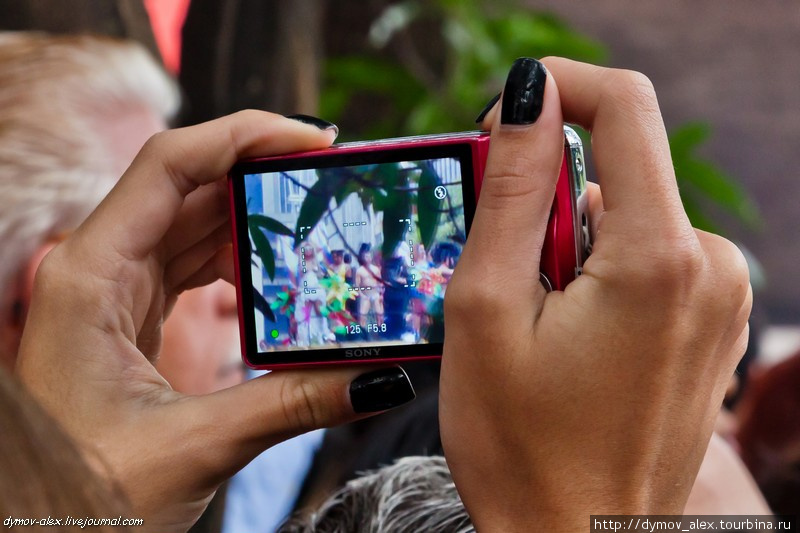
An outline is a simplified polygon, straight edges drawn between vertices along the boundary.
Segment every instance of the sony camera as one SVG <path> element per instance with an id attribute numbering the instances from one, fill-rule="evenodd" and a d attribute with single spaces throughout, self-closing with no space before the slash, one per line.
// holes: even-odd
<path id="1" fill-rule="evenodd" d="M 265 369 L 351 362 L 382 362 L 439 357 L 444 341 L 443 303 L 447 286 L 468 235 L 481 186 L 490 140 L 487 132 L 466 132 L 339 144 L 323 150 L 237 162 L 229 174 L 242 353 L 247 365 Z M 564 154 L 541 258 L 540 277 L 547 290 L 561 290 L 579 274 L 591 249 L 583 152 L 579 136 L 565 125 Z"/>

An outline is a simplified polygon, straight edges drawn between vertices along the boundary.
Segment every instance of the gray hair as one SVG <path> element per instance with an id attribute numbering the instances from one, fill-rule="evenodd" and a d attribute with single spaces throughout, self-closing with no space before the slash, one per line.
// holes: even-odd
<path id="1" fill-rule="evenodd" d="M 475 530 L 458 494 L 444 457 L 433 456 L 429 457 L 407 457 L 399 459 L 393 464 L 365 474 L 349 482 L 331 497 L 315 512 L 305 517 L 300 515 L 293 517 L 279 529 L 279 533 L 385 533 L 408 532 L 443 533 L 471 533 Z"/>
<path id="2" fill-rule="evenodd" d="M 101 37 L 83 36 L 48 36 L 43 33 L 0 33 L 0 241 L 3 251 L 0 257 L 0 291 L 4 291 L 13 277 L 42 243 L 78 226 L 98 204 L 118 179 L 122 169 L 111 152 L 110 143 L 100 128 L 133 112 L 149 111 L 159 118 L 169 119 L 178 111 L 179 93 L 175 84 L 140 45 Z"/>

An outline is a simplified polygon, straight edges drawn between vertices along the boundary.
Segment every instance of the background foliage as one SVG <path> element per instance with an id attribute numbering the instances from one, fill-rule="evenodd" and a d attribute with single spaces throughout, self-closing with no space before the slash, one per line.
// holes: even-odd
<path id="1" fill-rule="evenodd" d="M 366 44 L 356 53 L 329 57 L 325 60 L 320 112 L 324 117 L 341 122 L 355 105 L 366 100 L 379 111 L 359 127 L 346 129 L 349 138 L 377 138 L 463 130 L 471 125 L 477 112 L 502 88 L 511 60 L 521 56 L 541 57 L 555 55 L 601 64 L 609 57 L 605 46 L 575 31 L 554 15 L 520 8 L 517 2 L 506 0 L 490 2 L 483 0 L 408 0 L 388 4 L 372 22 Z M 762 222 L 757 207 L 737 181 L 713 162 L 703 158 L 698 152 L 712 133 L 709 124 L 694 122 L 676 128 L 670 134 L 673 159 L 684 205 L 694 227 L 722 234 L 725 224 L 733 220 L 751 229 L 760 229 Z M 589 149 L 589 137 L 583 131 L 584 144 Z"/>

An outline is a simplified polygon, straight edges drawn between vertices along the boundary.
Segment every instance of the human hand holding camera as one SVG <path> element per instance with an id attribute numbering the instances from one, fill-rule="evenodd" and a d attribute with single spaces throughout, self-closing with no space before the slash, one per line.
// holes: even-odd
<path id="1" fill-rule="evenodd" d="M 144 518 L 147 531 L 186 531 L 207 505 L 219 485 L 267 447 L 306 431 L 359 418 L 410 400 L 414 393 L 402 369 L 386 368 L 369 374 L 365 368 L 276 373 L 206 396 L 185 396 L 173 391 L 153 366 L 161 348 L 161 326 L 180 292 L 234 275 L 230 246 L 229 203 L 225 174 L 238 158 L 323 148 L 331 143 L 336 133 L 266 112 L 246 111 L 193 127 L 158 134 L 148 142 L 111 193 L 85 223 L 45 258 L 36 276 L 33 300 L 19 354 L 17 374 L 36 398 L 88 452 L 96 467 L 122 487 L 136 516 Z"/>
<path id="2" fill-rule="evenodd" d="M 445 306 L 446 336 L 440 390 L 440 424 L 446 456 L 461 496 L 478 531 L 588 531 L 590 514 L 681 514 L 704 453 L 728 382 L 746 346 L 751 295 L 746 264 L 740 252 L 727 240 L 692 228 L 681 205 L 662 119 L 651 83 L 641 74 L 550 58 L 543 61 L 518 60 L 511 71 L 500 103 L 483 122 L 492 129 L 492 143 L 482 191 L 469 240 L 449 286 Z M 582 275 L 561 292 L 546 293 L 539 281 L 537 263 L 561 158 L 561 125 L 564 120 L 582 125 L 592 132 L 593 157 L 602 192 L 592 190 L 596 240 Z"/>

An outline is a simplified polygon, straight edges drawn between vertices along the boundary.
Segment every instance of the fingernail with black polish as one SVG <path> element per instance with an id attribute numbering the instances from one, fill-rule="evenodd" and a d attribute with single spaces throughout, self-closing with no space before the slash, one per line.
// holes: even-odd
<path id="1" fill-rule="evenodd" d="M 307 124 L 312 125 L 322 130 L 333 130 L 338 137 L 339 130 L 338 126 L 328 121 L 313 116 L 302 114 L 295 114 L 293 115 L 288 115 L 286 118 L 292 119 Z"/>
<path id="2" fill-rule="evenodd" d="M 353 408 L 356 413 L 365 413 L 382 411 L 396 407 L 411 401 L 416 397 L 413 387 L 403 368 L 398 367 L 380 369 L 363 374 L 351 382 L 350 389 L 350 397 Z"/>
<path id="3" fill-rule="evenodd" d="M 547 73 L 542 63 L 532 58 L 519 58 L 514 63 L 509 72 L 503 94 L 503 99 L 501 115 L 501 124 L 524 125 L 534 124 L 541 114 Z"/>
<path id="4" fill-rule="evenodd" d="M 475 120 L 476 123 L 481 123 L 489 112 L 494 106 L 498 101 L 500 99 L 501 93 L 499 93 L 493 97 L 489 101 L 483 109 L 479 114 Z"/>

